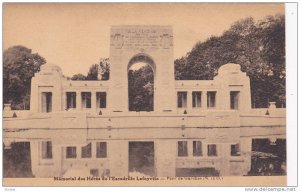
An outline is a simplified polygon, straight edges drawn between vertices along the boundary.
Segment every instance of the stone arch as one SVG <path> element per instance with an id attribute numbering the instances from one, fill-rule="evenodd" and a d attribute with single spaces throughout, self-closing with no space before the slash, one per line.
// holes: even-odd
<path id="1" fill-rule="evenodd" d="M 108 102 L 112 111 L 128 111 L 128 76 L 129 68 L 133 69 L 132 65 L 139 61 L 147 63 L 147 66 L 151 66 L 154 78 L 154 112 L 170 111 L 174 110 L 176 106 L 175 86 L 174 77 L 173 39 L 173 32 L 171 26 L 123 25 L 111 27 L 110 44 L 110 62 L 111 66 L 110 75 L 109 91 Z"/>
<path id="2" fill-rule="evenodd" d="M 156 70 L 156 66 L 155 63 L 153 59 L 150 55 L 144 53 L 141 53 L 134 55 L 129 61 L 127 68 L 127 74 L 131 66 L 139 62 L 143 62 L 149 64 L 149 65 L 152 69 L 155 77 Z"/>

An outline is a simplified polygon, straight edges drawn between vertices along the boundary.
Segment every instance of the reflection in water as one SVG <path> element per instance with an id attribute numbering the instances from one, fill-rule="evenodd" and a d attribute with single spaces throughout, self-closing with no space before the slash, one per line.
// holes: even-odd
<path id="1" fill-rule="evenodd" d="M 251 168 L 247 175 L 252 176 L 286 175 L 286 139 L 278 139 L 273 143 L 268 139 L 253 139 L 252 143 L 251 164 Z M 29 142 L 18 142 L 12 143 L 10 149 L 3 148 L 3 178 L 26 178 L 35 177 L 32 173 L 31 147 Z M 129 142 L 129 175 L 137 175 L 147 177 L 156 175 L 154 149 L 154 142 Z M 217 176 L 221 173 L 213 168 L 176 168 L 176 176 L 184 177 L 185 176 Z M 100 161 L 101 158 L 96 161 L 103 165 L 103 169 L 99 169 L 82 167 L 80 173 L 86 172 L 87 175 L 100 176 L 109 176 L 110 172 L 109 167 L 104 167 L 105 161 Z M 73 166 L 67 166 L 64 174 L 69 175 L 67 174 L 73 175 L 77 168 Z M 59 135 L 59 138 L 66 139 L 61 135 L 70 135 L 72 132 L 74 136 L 76 131 L 67 132 L 60 130 L 60 134 L 53 132 L 53 135 Z M 85 158 L 86 162 L 80 159 L 71 162 L 73 165 L 77 164 L 89 164 L 89 158 Z M 34 135 L 37 136 L 39 132 L 36 131 Z"/>
<path id="2" fill-rule="evenodd" d="M 251 169 L 247 175 L 258 176 L 283 175 L 286 175 L 286 140 L 284 139 L 277 139 L 275 143 L 271 143 L 269 139 L 253 139 L 252 142 L 251 166 Z"/>
<path id="3" fill-rule="evenodd" d="M 154 142 L 129 142 L 129 170 L 130 174 L 128 175 L 150 176 L 155 176 L 154 163 Z"/>
<path id="4" fill-rule="evenodd" d="M 30 142 L 19 142 L 17 143 L 12 143 L 11 145 L 11 149 L 3 149 L 3 177 L 6 178 L 24 178 L 35 177 L 32 175 L 31 166 L 30 146 Z"/>

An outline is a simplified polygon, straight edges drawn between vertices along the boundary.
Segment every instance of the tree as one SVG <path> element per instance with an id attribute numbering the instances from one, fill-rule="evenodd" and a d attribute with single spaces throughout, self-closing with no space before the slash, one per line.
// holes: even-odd
<path id="1" fill-rule="evenodd" d="M 101 73 L 101 80 L 109 80 L 110 72 L 110 63 L 109 58 L 101 58 L 99 64 L 100 69 Z"/>
<path id="2" fill-rule="evenodd" d="M 87 77 L 80 73 L 76 74 L 71 77 L 71 80 L 86 80 Z"/>
<path id="3" fill-rule="evenodd" d="M 153 103 L 154 85 L 154 75 L 152 69 L 149 65 L 147 65 L 137 70 L 129 70 L 128 76 L 129 106 L 129 110 L 132 111 L 153 111 Z"/>
<path id="4" fill-rule="evenodd" d="M 86 78 L 86 80 L 98 80 L 98 64 L 93 64 L 90 68 Z"/>
<path id="5" fill-rule="evenodd" d="M 11 103 L 12 109 L 29 109 L 30 103 L 30 95 L 31 79 L 35 73 L 39 71 L 41 65 L 46 63 L 46 60 L 37 53 L 32 53 L 32 50 L 24 46 L 19 45 L 15 46 L 9 48 L 4 51 L 3 56 L 3 103 Z"/>
<path id="6" fill-rule="evenodd" d="M 175 71 L 175 79 L 178 80 L 188 79 L 187 70 L 188 66 L 187 68 L 187 56 L 186 56 L 184 57 L 179 58 L 181 59 L 177 59 L 174 61 Z M 186 54 L 188 55 L 190 53 Z"/>
<path id="7" fill-rule="evenodd" d="M 100 58 L 100 59 L 99 63 L 95 64 L 92 65 L 89 69 L 86 79 L 83 80 L 109 80 L 110 68 L 109 58 Z"/>
<path id="8" fill-rule="evenodd" d="M 228 63 L 237 63 L 241 65 L 241 69 L 250 77 L 252 102 L 254 107 L 267 107 L 269 101 L 275 101 L 280 106 L 285 106 L 285 19 L 284 15 L 278 15 L 274 16 L 269 16 L 260 21 L 256 22 L 250 17 L 236 22 L 226 31 L 219 37 L 211 37 L 203 42 L 198 42 L 186 56 L 179 59 L 175 60 L 175 79 L 185 79 L 202 80 L 213 79 L 221 65 Z"/>

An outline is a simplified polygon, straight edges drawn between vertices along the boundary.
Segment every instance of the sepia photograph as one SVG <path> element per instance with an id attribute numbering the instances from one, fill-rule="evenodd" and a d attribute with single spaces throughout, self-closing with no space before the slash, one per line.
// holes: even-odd
<path id="1" fill-rule="evenodd" d="M 287 186 L 287 167 L 286 106 L 286 50 L 285 3 L 3 3 L 3 64 L 2 68 L 3 86 L 3 165 L 3 186 L 274 186 Z"/>

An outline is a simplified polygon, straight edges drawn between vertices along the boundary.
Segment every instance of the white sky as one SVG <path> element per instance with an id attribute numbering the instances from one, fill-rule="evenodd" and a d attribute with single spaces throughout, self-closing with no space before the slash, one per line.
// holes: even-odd
<path id="1" fill-rule="evenodd" d="M 256 20 L 261 19 L 268 15 L 274 15 L 278 13 L 284 13 L 284 4 L 230 4 L 186 3 L 134 4 L 67 4 L 6 4 L 3 5 L 3 40 L 4 49 L 14 45 L 23 45 L 37 52 L 49 62 L 59 65 L 62 69 L 64 74 L 68 76 L 78 73 L 86 74 L 91 65 L 98 62 L 100 58 L 109 57 L 109 38 L 111 25 L 172 25 L 174 36 L 174 59 L 184 56 L 193 46 L 199 40 L 203 41 L 213 35 L 221 35 L 224 30 L 228 29 L 234 21 L 251 16 Z"/>
<path id="2" fill-rule="evenodd" d="M 136 63 L 131 66 L 130 69 L 133 70 L 137 70 L 147 65 L 147 63 L 139 62 L 141 63 Z"/>

